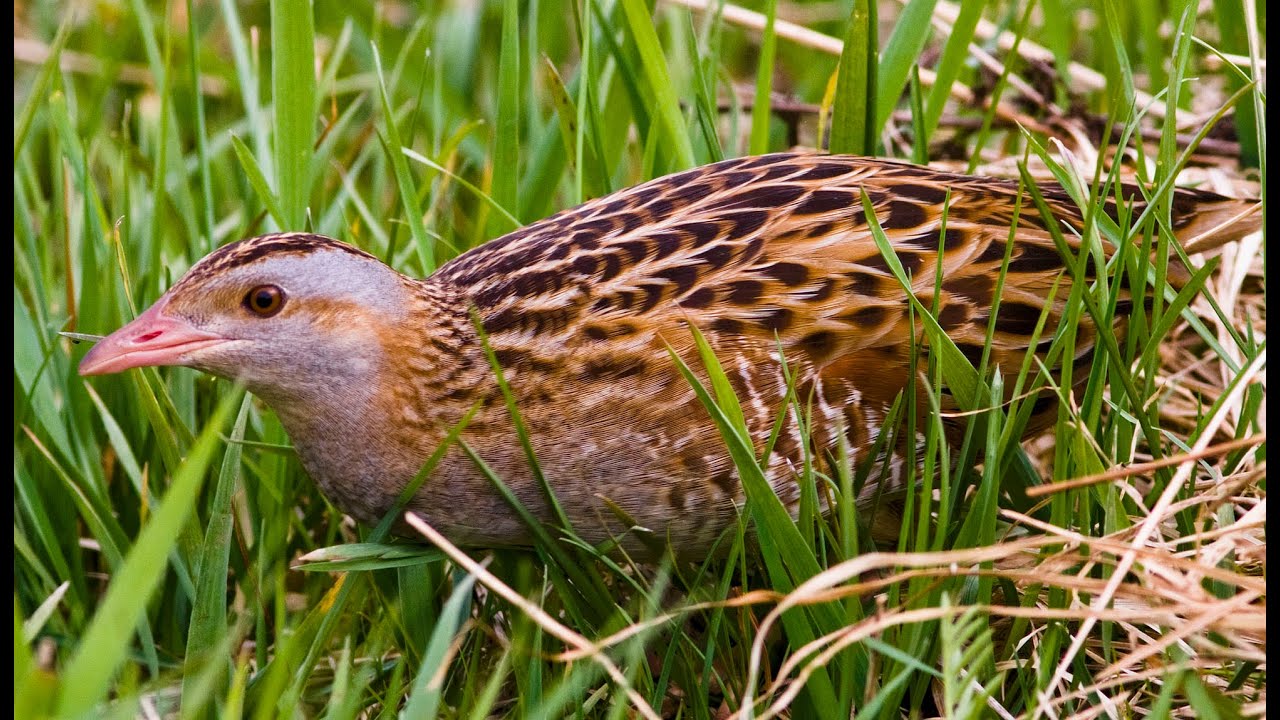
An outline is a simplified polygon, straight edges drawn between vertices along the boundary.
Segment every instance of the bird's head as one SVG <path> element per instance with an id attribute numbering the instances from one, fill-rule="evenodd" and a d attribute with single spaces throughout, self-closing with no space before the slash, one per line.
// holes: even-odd
<path id="1" fill-rule="evenodd" d="M 286 401 L 318 392 L 322 386 L 367 381 L 380 363 L 387 338 L 408 308 L 409 285 L 405 278 L 370 255 L 338 241 L 312 234 L 280 234 L 257 237 L 225 246 L 200 261 L 150 308 L 96 345 L 80 362 L 81 375 L 102 375 L 145 366 L 186 366 L 244 382 L 249 389 L 269 400 Z"/>

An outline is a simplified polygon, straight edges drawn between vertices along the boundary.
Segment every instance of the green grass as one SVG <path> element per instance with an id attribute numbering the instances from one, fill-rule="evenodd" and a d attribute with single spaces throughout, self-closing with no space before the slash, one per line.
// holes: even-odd
<path id="1" fill-rule="evenodd" d="M 693 13 L 681 3 L 505 1 L 347 8 L 341 3 L 136 2 L 118 5 L 17 4 L 15 36 L 39 50 L 16 64 L 14 122 L 14 489 L 15 717 L 322 717 L 721 717 L 725 708 L 748 716 L 835 717 L 1059 717 L 1114 702 L 1122 715 L 1229 717 L 1261 713 L 1265 699 L 1265 492 L 1265 280 L 1262 243 L 1213 261 L 1180 289 L 1170 285 L 1168 259 L 1178 255 L 1167 210 L 1173 182 L 1230 182 L 1247 194 L 1266 181 L 1265 95 L 1253 83 L 1266 25 L 1236 0 L 1215 0 L 1208 15 L 1184 15 L 1188 2 L 934 2 L 752 3 L 764 32 L 743 31 L 728 6 Z M 923 373 L 879 439 L 885 446 L 914 436 L 906 497 L 856 511 L 854 500 L 884 467 L 814 457 L 802 467 L 800 513 L 790 517 L 761 471 L 777 438 L 749 437 L 729 377 L 704 342 L 697 364 L 677 362 L 722 434 L 748 493 L 742 520 L 713 561 L 638 565 L 529 518 L 531 551 L 469 551 L 489 573 L 481 579 L 443 550 L 346 523 L 303 473 L 274 414 L 230 385 L 186 370 L 136 371 L 86 382 L 74 370 L 83 351 L 57 332 L 106 333 L 139 313 L 212 246 L 275 229 L 309 229 L 357 243 L 406 273 L 423 275 L 471 246 L 587 198 L 722 157 L 786 149 L 788 116 L 762 105 L 781 94 L 823 109 L 799 122 L 801 143 L 884 156 L 933 160 L 1065 185 L 1090 218 L 1076 252 L 1059 236 L 1076 278 L 1062 327 L 1040 327 L 1050 360 L 1074 357 L 1082 322 L 1101 328 L 1094 359 L 1051 380 L 1036 362 L 997 377 L 985 356 L 975 367 L 946 337 L 926 301 L 911 306 L 933 352 L 913 354 Z M 1072 128 L 1129 153 L 1123 169 L 1075 145 L 1073 166 L 1050 141 L 1046 127 Z M 1121 178 L 1143 180 L 1154 209 L 1113 220 L 1098 210 Z M 1019 442 L 1039 390 L 1068 396 L 1046 441 Z M 1027 496 L 1027 488 L 1172 456 L 1173 462 L 1122 479 Z M 1122 288 L 1155 298 L 1123 336 L 1111 330 Z M 788 20 L 849 43 L 841 57 L 796 39 Z M 944 440 L 943 386 L 965 411 L 956 443 Z M 776 410 L 807 423 L 811 399 L 792 391 Z M 1178 457 L 1238 439 L 1255 440 L 1191 462 Z M 1067 112 L 1059 117 L 1021 94 L 1028 84 Z M 507 403 L 532 467 L 538 462 L 509 393 Z M 945 34 L 924 19 L 947 11 L 959 18 Z M 979 69 L 971 41 L 1003 64 Z M 1239 143 L 1236 154 L 1202 150 L 1210 140 Z M 1105 238 L 1124 248 L 1109 261 L 1100 249 Z M 1033 192 L 1020 217 L 1044 211 Z M 1220 52 L 1246 57 L 1237 67 L 1220 63 Z"/>

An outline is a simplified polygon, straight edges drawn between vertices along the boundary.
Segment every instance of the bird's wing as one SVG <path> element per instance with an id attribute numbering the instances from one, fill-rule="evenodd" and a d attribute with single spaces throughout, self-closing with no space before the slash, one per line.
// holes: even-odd
<path id="1" fill-rule="evenodd" d="M 918 308 L 927 307 L 960 350 L 977 366 L 991 325 L 993 363 L 1007 375 L 1018 372 L 1030 349 L 1044 358 L 1071 293 L 1072 278 L 1043 218 L 1015 181 L 952 174 L 905 163 L 856 157 L 787 153 L 730 160 L 661 178 L 573 208 L 470 251 L 442 267 L 432 279 L 460 290 L 476 307 L 501 356 L 515 367 L 564 369 L 565 362 L 578 365 L 583 377 L 622 383 L 645 374 L 646 363 L 666 347 L 690 352 L 689 323 L 701 328 L 717 350 L 742 358 L 747 346 L 773 345 L 802 365 L 806 376 L 836 395 L 832 403 L 848 406 L 850 397 L 883 394 L 874 404 L 886 404 L 909 382 L 912 345 L 923 337 Z M 1084 222 L 1080 209 L 1062 189 L 1041 186 L 1040 191 L 1073 254 Z M 878 246 L 862 205 L 865 194 L 920 304 L 915 310 Z M 1071 358 L 1052 358 L 1050 366 L 1077 365 L 1076 379 L 1085 377 L 1096 333 L 1087 314 L 1082 320 Z M 1180 190 L 1171 209 L 1172 228 L 1195 228 L 1195 210 L 1220 197 Z M 1141 196 L 1132 187 L 1123 192 L 1131 212 L 1142 210 Z M 1116 315 L 1123 316 L 1130 299 L 1122 292 Z M 1084 276 L 1092 282 L 1097 265 L 1087 261 Z M 1118 215 L 1114 198 L 1103 205 L 1108 215 Z"/>
<path id="2" fill-rule="evenodd" d="M 909 342 L 906 295 L 875 242 L 861 202 L 865 193 L 917 296 L 928 307 L 936 306 L 938 319 L 964 351 L 981 347 L 1017 203 L 1017 183 L 955 175 L 903 163 L 844 156 L 782 154 L 732 160 L 655 180 L 569 210 L 466 253 L 440 269 L 433 278 L 462 289 L 481 312 L 487 330 L 495 335 L 524 335 L 550 345 L 602 341 L 690 319 L 713 336 L 777 338 L 821 361 L 863 348 L 903 346 Z M 1024 345 L 1064 264 L 1038 214 L 1026 204 L 1021 210 L 996 328 L 996 347 Z M 1081 224 L 1079 211 L 1060 190 L 1044 191 L 1051 208 L 1073 227 Z M 942 292 L 934 298 L 940 254 Z"/>

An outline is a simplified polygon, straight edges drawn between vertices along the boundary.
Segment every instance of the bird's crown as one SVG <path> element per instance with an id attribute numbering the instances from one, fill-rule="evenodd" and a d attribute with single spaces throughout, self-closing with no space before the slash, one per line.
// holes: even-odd
<path id="1" fill-rule="evenodd" d="M 261 235 L 234 242 L 221 247 L 202 259 L 188 271 L 183 281 L 196 282 L 256 262 L 264 258 L 295 254 L 307 254 L 324 251 L 342 252 L 376 261 L 374 256 L 349 244 L 319 234 L 300 232 L 286 232 Z"/>

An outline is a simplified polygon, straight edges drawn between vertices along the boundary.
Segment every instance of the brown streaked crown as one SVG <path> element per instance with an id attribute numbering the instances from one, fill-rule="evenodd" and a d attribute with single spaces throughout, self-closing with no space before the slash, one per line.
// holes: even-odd
<path id="1" fill-rule="evenodd" d="M 199 261 L 184 275 L 184 280 L 198 281 L 254 262 L 268 256 L 301 255 L 320 250 L 330 250 L 348 253 L 356 256 L 377 260 L 374 256 L 352 245 L 319 234 L 296 232 L 269 234 L 248 238 L 222 246 Z"/>

